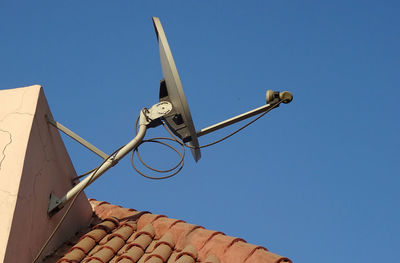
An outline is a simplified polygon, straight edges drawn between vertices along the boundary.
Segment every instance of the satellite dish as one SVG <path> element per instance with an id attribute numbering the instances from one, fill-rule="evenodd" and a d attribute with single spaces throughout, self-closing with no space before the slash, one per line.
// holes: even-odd
<path id="1" fill-rule="evenodd" d="M 159 102 L 148 108 L 143 108 L 140 112 L 138 120 L 138 130 L 135 137 L 125 145 L 119 148 L 111 154 L 107 155 L 61 124 L 51 119 L 47 121 L 98 155 L 103 158 L 103 162 L 96 168 L 90 171 L 85 179 L 82 180 L 70 190 L 61 198 L 51 194 L 47 213 L 51 216 L 58 212 L 67 203 L 71 200 L 75 200 L 79 193 L 117 163 L 129 153 L 136 150 L 139 145 L 143 142 L 147 129 L 157 127 L 164 120 L 174 134 L 180 138 L 183 142 L 179 142 L 183 147 L 185 142 L 189 144 L 196 163 L 201 157 L 200 148 L 209 146 L 219 142 L 229 137 L 245 127 L 273 109 L 277 108 L 282 103 L 286 104 L 291 102 L 293 98 L 292 94 L 287 91 L 281 92 L 269 90 L 266 94 L 266 104 L 262 106 L 202 129 L 196 132 L 189 108 L 168 42 L 159 18 L 153 16 L 153 23 L 158 40 L 162 72 L 163 78 L 160 84 Z M 261 115 L 233 133 L 217 141 L 207 145 L 199 146 L 198 137 L 208 134 L 256 115 Z M 180 171 L 180 168 L 174 173 L 163 178 L 168 178 Z"/>
<path id="2" fill-rule="evenodd" d="M 160 84 L 160 88 L 159 97 L 160 101 L 168 101 L 173 105 L 173 110 L 166 116 L 164 118 L 168 126 L 174 133 L 176 135 L 185 142 L 189 142 L 192 147 L 191 148 L 192 154 L 196 162 L 201 158 L 201 154 L 198 139 L 185 94 L 183 90 L 179 75 L 168 43 L 166 36 L 159 18 L 153 16 L 153 23 L 158 40 L 161 64 L 163 79 Z"/>

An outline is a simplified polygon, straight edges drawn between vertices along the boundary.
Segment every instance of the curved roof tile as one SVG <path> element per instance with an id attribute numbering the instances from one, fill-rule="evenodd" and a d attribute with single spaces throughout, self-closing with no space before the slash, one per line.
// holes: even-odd
<path id="1" fill-rule="evenodd" d="M 189 224 L 181 220 L 168 218 L 164 215 L 158 215 L 125 208 L 96 200 L 90 199 L 95 215 L 102 221 L 81 237 L 79 241 L 62 257 L 56 263 L 69 262 L 80 262 L 97 263 L 101 262 L 122 263 L 193 263 L 197 262 L 206 263 L 276 263 L 291 262 L 288 258 L 269 252 L 266 248 L 250 244 L 243 239 L 227 236 L 222 232 L 204 229 L 200 226 Z"/>

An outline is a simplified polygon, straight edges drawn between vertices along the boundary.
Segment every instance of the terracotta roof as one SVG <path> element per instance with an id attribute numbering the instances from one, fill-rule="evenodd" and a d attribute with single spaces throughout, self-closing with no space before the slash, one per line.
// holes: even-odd
<path id="1" fill-rule="evenodd" d="M 124 208 L 104 202 L 90 199 L 94 214 L 101 222 L 95 224 L 87 233 L 82 235 L 78 241 L 69 245 L 70 249 L 57 258 L 57 263 L 74 262 L 103 263 L 108 262 L 117 263 L 193 263 L 197 262 L 210 263 L 249 263 L 262 262 L 269 263 L 292 262 L 288 259 L 270 252 L 265 247 L 249 244 L 243 239 L 227 236 L 221 232 L 205 229 L 201 226 L 189 224 L 181 220 L 173 219 L 163 216 Z"/>

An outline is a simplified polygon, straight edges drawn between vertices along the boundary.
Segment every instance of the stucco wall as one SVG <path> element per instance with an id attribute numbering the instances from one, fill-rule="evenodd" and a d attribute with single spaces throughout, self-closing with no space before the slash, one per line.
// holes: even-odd
<path id="1" fill-rule="evenodd" d="M 65 208 L 50 219 L 47 214 L 49 196 L 52 191 L 61 198 L 72 186 L 71 180 L 76 174 L 68 154 L 57 130 L 48 124 L 45 117 L 46 114 L 51 115 L 43 90 L 39 85 L 29 87 L 0 91 L 0 209 L 1 213 L 0 220 L 0 262 L 31 262 L 42 245 L 48 237 L 64 212 Z M 80 229 L 88 224 L 92 214 L 92 209 L 86 197 L 83 193 L 78 199 L 65 222 L 55 236 L 43 255 L 47 254 L 66 241 Z"/>

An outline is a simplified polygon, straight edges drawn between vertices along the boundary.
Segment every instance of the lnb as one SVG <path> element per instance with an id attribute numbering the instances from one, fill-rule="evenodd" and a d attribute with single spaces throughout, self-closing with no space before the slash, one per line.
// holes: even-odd
<path id="1" fill-rule="evenodd" d="M 279 92 L 280 91 L 267 90 L 266 95 L 266 103 L 269 104 L 273 104 L 280 101 L 283 103 L 287 104 L 291 102 L 293 100 L 293 96 L 291 92 L 287 91 Z"/>

